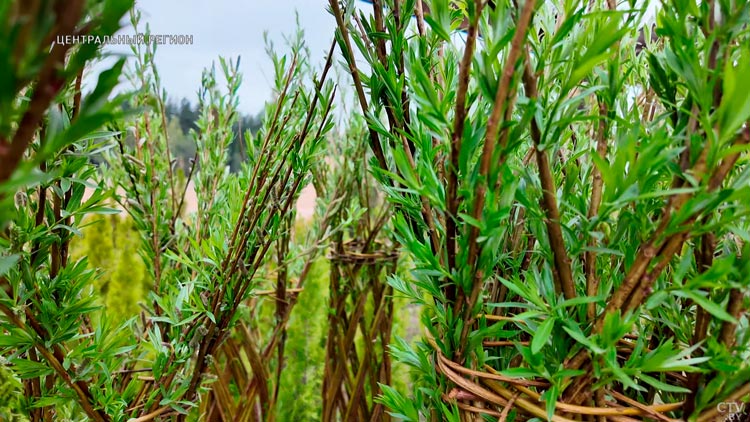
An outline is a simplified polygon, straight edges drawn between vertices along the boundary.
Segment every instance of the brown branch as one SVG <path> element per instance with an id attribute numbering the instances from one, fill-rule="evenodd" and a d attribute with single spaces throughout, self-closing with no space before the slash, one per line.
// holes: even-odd
<path id="1" fill-rule="evenodd" d="M 42 393 L 40 377 L 35 377 L 30 379 L 25 380 L 26 394 L 27 398 L 32 399 L 38 399 L 42 397 Z M 44 418 L 45 408 L 32 408 L 29 413 L 30 419 L 35 422 L 38 421 L 44 422 Z M 31 348 L 28 352 L 28 358 L 35 363 L 39 363 L 39 359 L 35 348 Z"/>
<path id="2" fill-rule="evenodd" d="M 531 0 L 524 4 L 524 8 L 517 24 L 514 36 L 511 42 L 511 47 L 502 72 L 492 112 L 487 123 L 487 132 L 480 164 L 480 177 L 487 177 L 493 156 L 500 125 L 500 119 L 505 111 L 508 94 L 511 89 L 510 84 L 515 72 L 516 65 L 520 57 L 534 9 L 535 1 Z M 479 219 L 483 210 L 487 186 L 486 182 L 479 185 L 473 212 L 473 218 Z M 469 257 L 472 266 L 476 260 L 477 254 L 476 239 L 478 235 L 478 228 L 471 228 L 469 239 Z"/>
<path id="3" fill-rule="evenodd" d="M 505 111 L 508 94 L 511 90 L 511 81 L 515 72 L 516 65 L 520 57 L 535 7 L 535 0 L 527 0 L 524 5 L 519 18 L 500 80 L 492 112 L 487 123 L 487 132 L 482 153 L 479 172 L 480 181 L 478 187 L 473 212 L 473 218 L 479 220 L 483 212 L 487 186 L 487 178 L 498 137 L 501 117 Z M 483 285 L 484 272 L 475 268 L 475 276 L 470 297 L 467 301 L 465 309 L 465 323 L 458 344 L 457 356 L 460 358 L 468 331 L 473 324 L 474 319 L 471 314 Z M 477 263 L 480 249 L 477 240 L 479 233 L 479 227 L 471 226 L 468 240 L 468 265 L 473 268 Z M 454 309 L 460 309 L 463 304 L 465 295 L 463 289 L 459 289 L 459 295 Z M 500 145 L 502 149 L 506 145 Z"/>
<path id="4" fill-rule="evenodd" d="M 628 405 L 643 411 L 644 414 L 652 418 L 665 422 L 674 422 L 674 420 L 668 417 L 646 405 L 639 403 L 639 402 L 613 390 L 608 392 L 616 399 L 623 402 Z"/>
<path id="5" fill-rule="evenodd" d="M 416 0 L 415 5 L 415 14 L 417 22 L 417 26 L 418 32 L 420 36 L 425 36 L 426 32 L 424 20 L 425 8 L 423 4 L 423 0 Z"/>
<path id="6" fill-rule="evenodd" d="M 285 233 L 278 239 L 276 248 L 278 271 L 276 283 L 276 324 L 282 321 L 287 310 L 287 285 L 289 282 L 288 264 L 286 258 L 291 240 L 291 226 L 294 215 L 292 213 L 283 223 Z M 287 334 L 285 326 L 280 332 L 280 338 L 277 344 L 277 352 L 275 382 L 273 394 L 270 403 L 267 404 L 268 409 L 273 409 L 277 401 L 281 382 L 281 378 L 284 364 L 284 352 Z"/>
<path id="7" fill-rule="evenodd" d="M 681 226 L 681 231 L 668 238 L 663 244 L 657 257 L 658 264 L 638 282 L 638 288 L 630 292 L 627 301 L 626 310 L 632 310 L 637 306 L 647 297 L 653 283 L 658 275 L 668 264 L 670 259 L 681 249 L 682 245 L 688 238 L 694 223 L 699 216 L 696 212 Z M 738 151 L 724 159 L 710 177 L 706 188 L 709 193 L 719 188 L 735 165 L 742 151 Z M 696 164 L 693 173 L 699 177 L 705 176 L 706 170 L 706 155 L 709 148 L 705 148 L 703 153 Z M 733 146 L 741 146 L 750 144 L 750 127 L 746 127 L 744 131 L 735 138 Z M 690 193 L 672 197 L 674 204 L 674 208 L 678 209 L 689 199 Z M 662 228 L 667 226 L 663 223 Z"/>
<path id="8" fill-rule="evenodd" d="M 407 134 L 411 134 L 410 123 L 410 103 L 405 83 L 401 91 L 401 112 L 404 120 L 400 123 Z M 396 36 L 405 36 L 401 33 L 405 28 L 401 19 L 400 2 L 398 1 L 393 2 L 394 7 L 392 14 L 393 14 L 396 26 Z M 404 71 L 405 64 L 404 51 L 401 51 L 396 60 L 396 74 L 397 78 L 405 80 Z M 408 152 L 413 156 L 415 152 L 415 146 L 409 138 L 402 135 L 408 145 Z"/>
<path id="9" fill-rule="evenodd" d="M 21 161 L 37 130 L 49 105 L 65 83 L 61 70 L 64 66 L 66 54 L 72 44 L 55 44 L 43 64 L 28 107 L 21 120 L 11 142 L 0 139 L 0 179 L 0 183 L 9 179 Z M 70 0 L 62 7 L 57 8 L 56 34 L 71 34 L 82 15 L 84 0 Z"/>
<path id="10" fill-rule="evenodd" d="M 452 271 L 456 265 L 456 238 L 459 201 L 457 192 L 458 184 L 459 159 L 467 111 L 466 100 L 471 71 L 471 66 L 478 34 L 478 25 L 484 3 L 480 0 L 475 1 L 477 10 L 469 26 L 464 53 L 460 64 L 453 131 L 450 149 L 450 164 L 447 169 L 448 183 L 446 197 L 447 206 L 446 227 L 446 249 L 448 270 Z M 454 282 L 448 285 L 446 294 L 448 301 L 456 300 L 456 286 Z"/>
<path id="11" fill-rule="evenodd" d="M 374 347 L 366 347 L 364 350 L 363 364 L 358 369 L 355 379 L 353 391 L 350 392 L 351 396 L 343 420 L 352 420 L 352 416 L 353 405 L 363 402 L 367 400 L 360 397 L 364 394 L 364 383 L 366 374 L 369 366 L 366 362 L 370 360 L 370 356 L 373 352 Z M 369 344 L 374 343 L 377 339 L 378 330 L 374 329 L 382 323 L 383 318 L 387 318 L 386 313 L 387 295 L 382 293 L 377 309 L 377 311 L 371 323 L 372 329 L 370 335 L 365 337 Z M 360 319 L 364 324 L 364 319 Z"/>
<path id="12" fill-rule="evenodd" d="M 611 297 L 604 312 L 595 324 L 595 332 L 600 329 L 605 315 L 621 309 L 633 292 L 641 284 L 641 278 L 645 276 L 648 268 L 655 259 L 664 261 L 665 257 L 663 252 L 666 245 L 681 233 L 664 238 L 664 234 L 672 218 L 672 212 L 680 209 L 690 199 L 691 193 L 682 193 L 670 197 L 663 214 L 664 216 L 655 232 L 651 236 L 649 240 L 639 248 L 636 258 L 627 273 L 624 280 L 618 289 Z M 703 177 L 706 171 L 706 159 L 708 152 L 707 147 L 692 169 L 693 176 L 699 180 Z M 683 225 L 688 230 L 693 220 L 691 220 Z M 676 250 L 673 243 L 669 249 Z"/>
<path id="13" fill-rule="evenodd" d="M 293 207 L 293 203 L 303 178 L 296 178 L 291 189 L 289 190 L 290 194 L 286 197 L 284 205 L 276 210 L 281 214 L 286 216 Z M 323 127 L 328 119 L 335 93 L 334 89 L 328 101 L 327 106 L 322 116 L 321 121 L 316 137 L 319 137 Z M 249 286 L 249 282 L 241 285 L 239 291 L 235 293 L 235 301 L 234 305 L 231 309 L 230 315 L 234 313 L 246 291 Z M 276 185 L 275 180 L 271 182 L 270 186 L 278 186 L 281 192 L 281 186 L 287 186 L 292 174 L 292 167 L 288 166 L 284 179 Z M 308 133 L 307 130 L 300 133 L 298 138 L 300 146 L 307 140 Z M 315 107 L 317 103 L 315 99 L 311 104 L 308 110 L 308 116 L 314 114 Z M 267 250 L 271 246 L 271 242 L 267 242 L 258 256 L 262 258 Z M 231 268 L 230 266 L 229 279 L 234 275 L 232 271 L 236 268 L 240 256 L 238 252 L 237 259 Z M 292 146 L 287 152 L 282 163 L 282 167 L 288 157 L 294 153 Z M 265 226 L 259 231 L 266 234 L 268 225 L 270 220 L 267 220 Z M 256 262 L 253 268 L 257 269 L 260 265 L 260 262 Z M 244 245 L 247 240 L 243 240 L 240 245 Z M 263 203 L 266 201 L 259 201 L 258 206 Z M 249 234 L 252 230 L 248 230 L 245 234 Z M 255 214 L 260 217 L 260 211 Z M 316 92 L 316 99 L 320 95 Z M 267 193 L 272 189 L 268 188 Z M 325 75 L 320 78 L 322 79 Z"/>
<path id="14" fill-rule="evenodd" d="M 49 275 L 51 279 L 56 278 L 60 270 L 63 266 L 62 258 L 63 256 L 61 247 L 63 238 L 65 235 L 62 228 L 58 228 L 52 232 L 58 237 L 51 245 L 51 261 L 49 271 Z M 54 224 L 58 224 L 62 223 L 61 211 L 62 209 L 62 199 L 57 193 L 53 192 L 53 218 Z M 56 183 L 58 189 L 61 189 L 61 183 L 59 179 Z"/>
<path id="15" fill-rule="evenodd" d="M 170 228 L 172 235 L 174 235 L 175 227 L 176 222 L 182 211 L 186 197 L 187 192 L 195 170 L 197 166 L 198 156 L 197 150 L 192 160 L 190 169 L 186 178 L 184 186 L 180 195 L 180 200 L 170 223 Z"/>
<path id="16" fill-rule="evenodd" d="M 221 270 L 215 273 L 215 277 L 224 277 L 225 281 L 212 295 L 210 306 L 211 311 L 217 320 L 216 324 L 206 317 L 196 319 L 184 333 L 194 332 L 199 325 L 204 325 L 207 332 L 204 339 L 200 345 L 188 388 L 182 397 L 193 397 L 199 386 L 201 378 L 206 367 L 205 358 L 213 353 L 220 343 L 223 333 L 221 326 L 228 322 L 227 313 L 231 317 L 232 312 L 219 312 L 219 308 L 225 298 L 227 289 L 234 288 L 230 284 L 239 268 L 241 259 L 246 250 L 247 240 L 251 233 L 255 232 L 255 225 L 260 217 L 260 208 L 266 203 L 270 188 L 266 189 L 263 197 L 259 199 L 257 204 L 250 206 L 250 200 L 254 191 L 262 189 L 265 184 L 266 172 L 258 170 L 262 167 L 266 170 L 272 160 L 266 160 L 256 165 L 245 193 L 239 215 L 231 236 L 230 249 L 222 261 Z M 280 132 L 275 131 L 293 75 L 293 71 L 297 64 L 297 59 L 295 55 L 286 77 L 284 87 L 277 102 L 278 106 L 272 120 L 261 150 L 261 154 L 268 153 L 269 140 L 273 137 L 277 142 L 280 136 Z M 168 391 L 175 377 L 171 376 L 167 379 L 161 380 L 158 384 L 162 385 L 162 391 Z M 274 175 L 270 187 L 275 184 L 280 171 L 288 157 L 287 153 Z M 146 411 L 153 411 L 163 395 L 160 391 L 153 400 L 154 406 Z M 253 273 L 249 278 L 251 279 L 258 267 L 253 267 Z M 296 103 L 296 94 L 291 104 Z M 264 251 L 270 245 L 267 241 Z M 236 239 L 242 230 L 243 235 Z"/>
<path id="17" fill-rule="evenodd" d="M 747 311 L 747 309 L 743 309 L 743 305 L 745 298 L 745 294 L 739 289 L 732 289 L 730 293 L 729 300 L 726 310 L 735 320 L 739 320 L 743 311 Z M 729 348 L 733 347 L 735 340 L 735 332 L 737 327 L 737 323 L 729 321 L 724 321 L 722 324 L 721 331 L 719 337 L 720 342 Z"/>
<path id="18" fill-rule="evenodd" d="M 244 229 L 244 237 L 248 236 L 252 229 L 252 225 L 249 229 L 245 223 L 249 217 L 248 210 L 254 189 L 261 190 L 265 184 L 266 172 L 269 168 L 271 159 L 266 161 L 255 166 L 246 190 L 238 216 L 238 219 L 234 226 L 229 242 L 232 247 L 237 244 L 237 238 L 240 232 Z M 275 141 L 278 139 L 279 133 L 275 130 L 279 122 L 281 115 L 282 106 L 287 96 L 297 62 L 296 54 L 292 60 L 290 67 L 285 77 L 285 81 L 277 102 L 278 105 L 273 115 L 269 129 L 264 139 L 261 149 L 261 154 L 267 153 L 269 144 L 276 133 Z M 221 286 L 218 291 L 213 295 L 210 307 L 214 314 L 224 296 L 224 286 Z M 231 249 L 227 254 L 222 261 L 220 274 L 225 274 L 229 269 L 230 263 L 234 260 L 235 249 Z M 206 319 L 205 323 L 210 324 L 214 324 Z M 261 203 L 265 202 L 265 196 L 260 201 Z M 295 95 L 292 105 L 297 99 Z M 196 324 L 201 323 L 197 321 Z"/>
<path id="19" fill-rule="evenodd" d="M 389 124 L 392 133 L 396 133 L 398 129 L 405 129 L 403 123 L 395 118 L 394 109 L 399 106 L 390 102 L 386 92 L 382 91 L 380 97 L 384 104 L 384 107 Z M 372 0 L 374 24 L 376 33 L 386 34 L 385 24 L 384 26 L 383 6 L 380 0 Z M 390 62 L 388 61 L 385 40 L 383 37 L 375 37 L 372 41 L 375 45 L 375 49 L 378 59 L 383 66 L 385 70 L 389 70 Z"/>
<path id="20" fill-rule="evenodd" d="M 606 416 L 608 420 L 614 420 L 612 418 L 618 415 L 632 415 L 632 416 L 653 414 L 654 412 L 661 413 L 674 411 L 681 408 L 683 404 L 682 402 L 657 404 L 648 406 L 641 405 L 643 408 L 637 406 L 631 407 L 625 407 L 616 405 L 607 407 L 594 407 L 573 405 L 560 401 L 556 403 L 556 410 L 576 415 L 587 415 Z M 536 401 L 541 401 L 541 394 L 521 385 L 514 385 L 513 388 Z"/>
<path id="21" fill-rule="evenodd" d="M 71 121 L 75 120 L 80 113 L 81 109 L 82 89 L 81 87 L 84 74 L 84 69 L 81 69 L 78 73 L 75 80 L 73 102 L 73 106 L 71 112 Z M 71 235 L 68 231 L 59 230 L 60 240 L 60 258 L 61 266 L 63 267 L 67 266 L 69 258 L 69 252 Z M 64 193 L 64 197 L 62 199 L 62 209 L 67 209 L 72 197 L 72 187 Z M 71 217 L 68 216 L 63 219 L 63 224 L 67 226 L 71 226 Z M 72 151 L 73 147 L 69 146 L 66 151 Z M 84 331 L 86 328 L 86 324 L 84 324 Z"/>
<path id="22" fill-rule="evenodd" d="M 75 84 L 73 98 L 73 106 L 71 114 L 71 120 L 74 120 L 80 113 L 81 108 L 82 92 L 82 86 L 83 74 L 84 70 L 82 68 L 78 73 L 75 80 Z"/>
<path id="23" fill-rule="evenodd" d="M 543 192 L 542 205 L 546 216 L 545 221 L 557 273 L 559 280 L 555 283 L 556 291 L 559 295 L 561 289 L 567 299 L 571 299 L 576 297 L 575 285 L 572 273 L 570 258 L 567 253 L 562 233 L 560 214 L 556 197 L 556 188 L 547 153 L 541 149 L 541 132 L 536 119 L 531 118 L 531 137 L 534 142 L 539 174 Z M 533 74 L 527 52 L 523 76 L 523 81 L 527 97 L 535 101 L 538 96 L 536 78 Z"/>
<path id="24" fill-rule="evenodd" d="M 596 136 L 597 144 L 596 153 L 602 160 L 606 160 L 607 151 L 608 113 L 608 108 L 605 102 L 599 100 L 599 114 L 600 118 L 598 130 Z M 592 186 L 590 204 L 587 216 L 589 221 L 598 215 L 599 209 L 601 204 L 603 188 L 603 180 L 601 171 L 597 166 L 593 166 L 592 173 Z M 584 262 L 584 270 L 586 278 L 587 295 L 590 297 L 596 296 L 599 285 L 599 280 L 596 274 L 596 252 L 591 250 L 586 252 Z M 592 321 L 596 314 L 596 304 L 592 302 L 587 305 L 587 318 Z M 595 240 L 590 238 L 589 247 L 594 246 Z"/>
<path id="25" fill-rule="evenodd" d="M 288 248 L 289 236 L 289 222 L 287 222 L 287 235 L 278 242 L 277 250 L 280 269 L 277 281 L 276 297 L 277 309 L 277 324 L 281 329 L 274 333 L 274 339 L 277 339 L 277 359 L 276 382 L 271 401 L 262 411 L 270 410 L 274 408 L 278 396 L 283 366 L 287 314 L 290 314 L 291 303 L 287 302 L 287 283 L 288 275 L 286 269 L 286 265 L 283 261 Z M 335 40 L 329 51 L 323 73 L 318 83 L 317 91 L 320 91 L 332 62 L 332 57 L 335 46 Z M 307 134 L 319 96 L 316 94 L 310 107 L 309 112 L 301 133 Z M 332 97 L 328 103 L 327 109 L 324 114 L 324 119 L 318 131 L 318 136 L 325 121 L 325 117 L 329 113 L 332 102 Z M 298 186 L 301 179 L 298 179 L 294 187 Z M 291 201 L 294 195 L 290 195 L 287 201 Z M 281 183 L 280 187 L 286 185 L 286 183 Z M 268 417 L 272 417 L 273 413 L 271 412 Z"/>
<path id="26" fill-rule="evenodd" d="M 624 281 L 611 297 L 604 311 L 594 323 L 593 332 L 600 333 L 603 326 L 604 318 L 610 313 L 635 309 L 648 297 L 653 284 L 675 254 L 682 248 L 682 244 L 688 239 L 690 231 L 698 217 L 698 213 L 693 214 L 681 226 L 681 230 L 661 240 L 671 220 L 672 212 L 680 209 L 691 197 L 692 193 L 681 193 L 671 197 L 665 209 L 664 216 L 658 228 L 648 241 L 639 249 L 634 262 L 625 277 Z M 737 151 L 724 159 L 709 177 L 706 188 L 709 193 L 719 188 L 739 158 L 741 151 Z M 707 174 L 706 159 L 709 148 L 705 148 L 692 170 L 693 177 L 699 180 L 703 179 Z M 581 367 L 590 356 L 585 348 L 572 358 L 565 367 L 569 369 L 576 369 Z M 737 136 L 732 144 L 736 146 L 746 145 L 750 143 L 750 127 L 746 127 L 741 134 Z M 573 388 L 580 388 L 590 381 L 581 379 L 574 383 Z M 654 262 L 656 263 L 651 270 L 647 271 Z"/>
<path id="27" fill-rule="evenodd" d="M 354 58 L 354 53 L 349 36 L 348 29 L 343 19 L 343 14 L 338 0 L 328 0 L 332 11 L 335 17 L 340 34 L 343 41 L 345 50 L 344 53 L 355 87 L 360 105 L 364 116 L 368 116 L 368 106 L 362 82 Z M 377 132 L 368 125 L 370 137 L 370 145 L 381 169 L 388 170 L 388 166 Z"/>
<path id="28" fill-rule="evenodd" d="M 167 175 L 169 180 L 170 190 L 170 197 L 171 197 L 173 213 L 177 214 L 181 211 L 177 206 L 177 193 L 175 185 L 171 155 L 167 119 L 167 115 L 163 99 L 158 91 L 156 97 L 159 108 L 159 112 L 161 119 L 161 123 L 165 144 L 165 152 L 167 164 Z M 155 64 L 153 63 L 154 55 L 151 55 L 152 64 L 155 68 Z"/>
<path id="29" fill-rule="evenodd" d="M 322 237 L 331 225 L 331 221 L 335 210 L 339 207 L 341 195 L 333 194 L 336 199 L 329 204 L 322 218 L 320 231 L 321 235 L 310 249 L 316 252 L 320 247 L 323 241 Z M 278 323 L 265 350 L 263 354 L 264 359 L 268 357 L 277 340 L 280 331 L 288 322 L 291 314 L 291 310 L 297 302 L 297 295 L 290 297 L 290 303 L 285 314 L 282 322 Z M 313 264 L 315 254 L 310 253 L 305 263 L 295 286 L 293 289 L 288 289 L 288 291 L 302 291 L 305 282 Z M 343 185 L 337 187 L 337 192 L 343 190 Z"/>
<path id="30" fill-rule="evenodd" d="M 701 238 L 700 247 L 696 249 L 694 253 L 699 275 L 706 272 L 713 264 L 715 245 L 715 236 L 711 233 L 705 233 Z M 711 319 L 710 314 L 703 308 L 698 306 L 696 312 L 694 332 L 691 342 L 692 345 L 698 344 L 704 340 L 707 334 Z M 689 415 L 693 412 L 700 382 L 702 375 L 699 371 L 687 375 L 688 378 L 686 387 L 691 391 L 687 397 L 684 412 Z M 695 351 L 695 357 L 700 357 L 703 353 L 701 349 Z"/>
<path id="31" fill-rule="evenodd" d="M 35 215 L 35 226 L 40 227 L 44 222 L 47 204 L 47 189 L 44 185 L 40 185 L 38 189 L 38 194 L 37 209 Z M 39 264 L 37 260 L 41 251 L 41 246 L 39 240 L 35 240 L 33 243 L 32 250 L 30 257 L 30 262 L 33 267 Z M 40 170 L 45 173 L 47 169 L 46 161 L 42 161 L 40 164 Z M 42 128 L 40 139 L 44 138 L 45 127 Z"/>
<path id="32" fill-rule="evenodd" d="M 129 422 L 146 422 L 151 421 L 171 410 L 171 406 L 164 406 L 154 411 L 140 417 L 136 418 L 129 419 Z"/>
<path id="33" fill-rule="evenodd" d="M 383 92 L 383 99 L 391 131 L 400 139 L 410 168 L 416 174 L 416 166 L 414 158 L 414 145 L 401 131 L 409 134 L 409 106 L 406 90 L 401 91 L 401 108 L 403 116 L 403 122 L 397 119 L 393 112 L 398 105 L 390 102 L 387 96 Z M 420 212 L 426 224 L 432 252 L 439 257 L 440 262 L 443 262 L 438 234 L 431 206 L 426 197 L 420 196 L 421 207 Z M 382 5 L 379 0 L 373 0 L 375 27 L 378 32 L 385 33 L 385 27 L 383 22 Z M 383 39 L 379 37 L 374 40 L 376 47 L 376 52 L 379 60 L 387 70 L 389 62 L 386 56 L 385 43 Z M 396 73 L 400 77 L 404 72 L 403 56 L 398 57 Z M 395 5 L 394 15 L 397 21 L 397 32 L 402 28 L 399 20 L 398 1 Z M 411 219 L 410 223 L 417 223 Z"/>
<path id="34" fill-rule="evenodd" d="M 380 0 L 372 0 L 373 8 L 373 17 L 376 31 L 380 33 L 385 33 L 384 19 L 383 12 L 383 7 Z M 373 41 L 376 47 L 376 53 L 381 63 L 387 71 L 389 64 L 387 57 L 387 52 L 385 43 L 385 39 L 381 37 L 377 37 Z"/>
<path id="35" fill-rule="evenodd" d="M 292 166 L 288 166 L 285 176 L 279 181 L 280 172 L 291 155 L 295 153 L 295 148 L 301 147 L 308 138 L 311 120 L 315 112 L 320 95 L 320 89 L 318 89 L 308 109 L 306 124 L 290 147 L 282 153 L 283 158 L 262 197 L 250 207 L 249 200 L 253 192 L 266 184 L 265 174 L 260 175 L 260 179 L 256 179 L 261 164 L 256 166 L 247 189 L 240 214 L 234 228 L 230 245 L 230 249 L 222 263 L 222 269 L 217 275 L 228 281 L 213 295 L 211 308 L 218 321 L 214 324 L 207 320 L 203 321 L 197 320 L 193 328 L 202 322 L 207 325 L 208 332 L 200 347 L 191 379 L 188 388 L 183 397 L 193 398 L 200 383 L 200 378 L 206 368 L 205 357 L 213 354 L 222 341 L 231 318 L 236 312 L 249 287 L 261 261 L 272 244 L 272 238 L 266 237 L 261 245 L 255 245 L 247 255 L 248 239 L 251 233 L 267 234 L 271 219 L 267 219 L 257 230 L 256 225 L 264 211 L 268 196 L 275 187 L 287 186 L 292 174 Z M 271 213 L 283 216 L 289 213 L 303 178 L 295 176 L 293 186 L 288 192 L 283 204 L 276 203 Z M 284 97 L 291 82 L 296 62 L 296 57 L 290 67 L 285 86 L 270 129 L 275 129 L 279 119 Z M 321 117 L 321 124 L 316 134 L 318 138 L 330 114 L 334 94 L 334 90 Z M 239 275 L 240 281 L 231 285 L 240 267 L 245 267 L 242 258 L 249 254 L 250 271 Z M 332 62 L 332 47 L 323 73 L 317 82 L 317 88 L 322 87 Z M 228 289 L 232 289 L 233 300 L 228 310 L 220 312 L 219 305 L 223 303 Z M 267 146 L 274 130 L 269 131 L 263 146 Z M 281 128 L 273 138 L 277 141 L 281 138 Z M 282 129 L 290 117 L 291 113 L 283 119 Z M 238 241 L 237 236 L 244 227 L 244 232 Z M 295 103 L 299 93 L 298 91 L 291 103 Z M 262 149 L 270 153 L 272 149 Z M 250 220 L 249 228 L 245 223 Z"/>
<path id="36" fill-rule="evenodd" d="M 504 422 L 506 421 L 510 411 L 512 410 L 513 406 L 513 405 L 520 395 L 520 393 L 515 393 L 512 397 L 508 399 L 508 403 L 504 408 L 502 412 L 499 417 L 498 422 Z"/>

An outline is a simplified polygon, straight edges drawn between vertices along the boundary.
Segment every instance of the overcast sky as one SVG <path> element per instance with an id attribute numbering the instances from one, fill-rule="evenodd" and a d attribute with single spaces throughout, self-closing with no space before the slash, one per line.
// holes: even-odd
<path id="1" fill-rule="evenodd" d="M 296 28 L 295 10 L 299 12 L 300 23 L 305 32 L 305 40 L 311 52 L 311 59 L 322 63 L 332 40 L 336 21 L 327 11 L 327 0 L 252 0 L 248 1 L 226 0 L 137 0 L 137 6 L 143 13 L 143 21 L 149 23 L 152 34 L 193 35 L 193 45 L 160 45 L 157 50 L 156 63 L 162 78 L 162 83 L 172 99 L 178 101 L 184 97 L 196 103 L 202 70 L 221 56 L 234 58 L 241 56 L 240 70 L 243 74 L 243 84 L 240 91 L 240 108 L 242 112 L 255 114 L 261 110 L 265 101 L 270 99 L 273 72 L 270 59 L 266 55 L 263 34 L 266 30 L 280 52 L 284 46 L 283 36 L 293 34 Z M 108 50 L 118 52 L 129 52 L 129 48 L 110 46 Z M 133 35 L 133 27 L 123 29 L 120 33 Z"/>
<path id="2" fill-rule="evenodd" d="M 264 103 L 271 98 L 272 68 L 270 60 L 266 55 L 263 34 L 267 31 L 279 51 L 284 47 L 284 36 L 293 34 L 296 28 L 295 11 L 299 13 L 300 24 L 305 33 L 305 40 L 311 52 L 311 59 L 321 65 L 334 34 L 335 20 L 327 11 L 327 0 L 138 0 L 136 5 L 143 13 L 143 22 L 149 24 L 152 34 L 193 35 L 193 45 L 160 45 L 157 51 L 156 63 L 162 78 L 163 86 L 175 102 L 187 97 L 193 104 L 197 103 L 197 91 L 200 86 L 202 70 L 221 56 L 233 58 L 241 56 L 241 70 L 243 74 L 243 84 L 240 90 L 240 110 L 245 113 L 255 114 L 262 110 Z M 107 46 L 109 52 L 129 53 L 131 49 L 121 46 Z M 132 27 L 122 29 L 121 33 L 131 35 L 135 33 Z M 645 0 L 652 10 L 659 1 Z M 371 7 L 363 2 L 358 2 L 358 7 L 367 8 Z M 103 69 L 101 65 L 95 67 L 95 71 Z M 653 17 L 653 10 L 647 14 Z"/>

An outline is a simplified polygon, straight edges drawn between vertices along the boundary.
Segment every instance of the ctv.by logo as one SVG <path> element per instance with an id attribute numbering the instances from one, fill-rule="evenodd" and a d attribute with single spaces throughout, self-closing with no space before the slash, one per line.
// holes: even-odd
<path id="1" fill-rule="evenodd" d="M 723 418 L 722 421 L 727 422 L 744 422 L 750 420 L 750 406 L 746 403 L 735 401 L 728 402 L 722 402 L 717 405 L 717 410 Z"/>

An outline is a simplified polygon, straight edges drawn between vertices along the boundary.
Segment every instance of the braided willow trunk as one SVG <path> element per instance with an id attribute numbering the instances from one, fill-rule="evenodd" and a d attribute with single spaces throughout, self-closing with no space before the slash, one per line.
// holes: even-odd
<path id="1" fill-rule="evenodd" d="M 358 241 L 343 242 L 339 241 L 330 257 L 331 267 L 330 278 L 329 325 L 323 386 L 323 421 L 390 421 L 390 417 L 384 412 L 383 405 L 371 400 L 380 394 L 379 383 L 387 385 L 391 384 L 391 362 L 388 350 L 393 323 L 392 287 L 386 284 L 387 277 L 395 271 L 398 254 L 383 250 L 379 244 L 375 244 L 374 251 L 368 252 L 366 243 Z"/>
<path id="2" fill-rule="evenodd" d="M 740 410 L 750 394 L 748 312 L 750 239 L 747 234 L 748 147 L 750 138 L 750 83 L 737 75 L 750 75 L 749 1 L 711 2 L 660 1 L 653 28 L 643 9 L 624 10 L 626 2 L 606 1 L 372 0 L 372 8 L 352 13 L 350 1 L 328 0 L 362 115 L 367 117 L 375 174 L 389 203 L 394 204 L 393 232 L 409 262 L 410 276 L 396 274 L 389 282 L 399 294 L 422 306 L 426 342 L 393 347 L 395 357 L 413 367 L 413 389 L 407 394 L 385 387 L 381 401 L 405 421 L 618 421 L 675 420 L 690 421 L 747 420 L 746 412 L 726 413 L 728 403 Z"/>

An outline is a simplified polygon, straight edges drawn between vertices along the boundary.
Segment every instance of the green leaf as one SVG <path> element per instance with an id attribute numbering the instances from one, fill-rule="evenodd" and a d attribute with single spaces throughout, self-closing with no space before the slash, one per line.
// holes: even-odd
<path id="1" fill-rule="evenodd" d="M 740 52 L 736 65 L 728 59 L 724 72 L 722 98 L 721 103 L 717 112 L 718 117 L 720 141 L 724 141 L 734 136 L 735 132 L 750 118 L 750 76 L 750 48 L 744 47 Z"/>
<path id="2" fill-rule="evenodd" d="M 378 402 L 386 405 L 390 409 L 389 414 L 406 422 L 417 422 L 420 420 L 418 411 L 415 406 L 415 403 L 404 396 L 391 386 L 378 383 L 383 393 L 381 396 L 375 399 Z"/>
<path id="3" fill-rule="evenodd" d="M 555 324 L 555 318 L 548 318 L 539 326 L 536 332 L 533 337 L 531 344 L 531 349 L 532 353 L 538 353 L 542 348 L 548 341 L 550 337 Z"/>
<path id="4" fill-rule="evenodd" d="M 613 374 L 616 378 L 618 380 L 627 388 L 631 388 L 637 391 L 645 391 L 645 389 L 634 382 L 634 380 L 630 377 L 616 364 L 608 368 Z"/>
<path id="5" fill-rule="evenodd" d="M 19 255 L 15 254 L 7 256 L 0 256 L 0 276 L 4 276 L 19 260 Z"/>
<path id="6" fill-rule="evenodd" d="M 610 54 L 607 50 L 625 34 L 631 29 L 627 26 L 617 29 L 620 25 L 620 14 L 611 14 L 606 17 L 607 22 L 602 27 L 596 34 L 593 42 L 587 49 L 583 56 L 575 62 L 573 69 L 569 77 L 564 86 L 564 92 L 567 92 L 571 89 L 576 86 L 591 72 L 594 67 L 608 58 Z"/>
<path id="7" fill-rule="evenodd" d="M 538 372 L 528 368 L 516 367 L 518 368 L 512 368 L 506 369 L 500 372 L 501 375 L 514 378 L 525 378 L 523 379 L 533 378 L 539 376 Z"/>
<path id="8" fill-rule="evenodd" d="M 678 297 L 689 298 L 708 312 L 715 317 L 725 321 L 737 324 L 737 320 L 728 313 L 719 305 L 706 298 L 702 295 L 691 290 L 678 290 L 673 292 Z"/>
<path id="9" fill-rule="evenodd" d="M 541 399 L 545 402 L 545 406 L 547 413 L 547 417 L 549 421 L 553 420 L 554 412 L 557 401 L 559 397 L 560 391 L 558 385 L 554 384 L 542 394 Z"/>
<path id="10" fill-rule="evenodd" d="M 642 373 L 637 376 L 637 377 L 652 386 L 658 390 L 662 391 L 678 393 L 688 393 L 691 391 L 683 387 L 676 386 L 672 385 L 662 382 L 657 379 Z"/>
<path id="11" fill-rule="evenodd" d="M 585 304 L 592 303 L 596 303 L 604 300 L 604 297 L 600 295 L 601 296 L 582 296 L 571 299 L 566 300 L 556 305 L 556 308 L 563 308 Z"/>
<path id="12" fill-rule="evenodd" d="M 563 329 L 575 340 L 586 347 L 590 350 L 597 354 L 602 354 L 606 352 L 606 350 L 600 347 L 593 341 L 585 336 L 585 335 L 575 323 L 571 321 L 571 322 L 563 326 Z"/>

